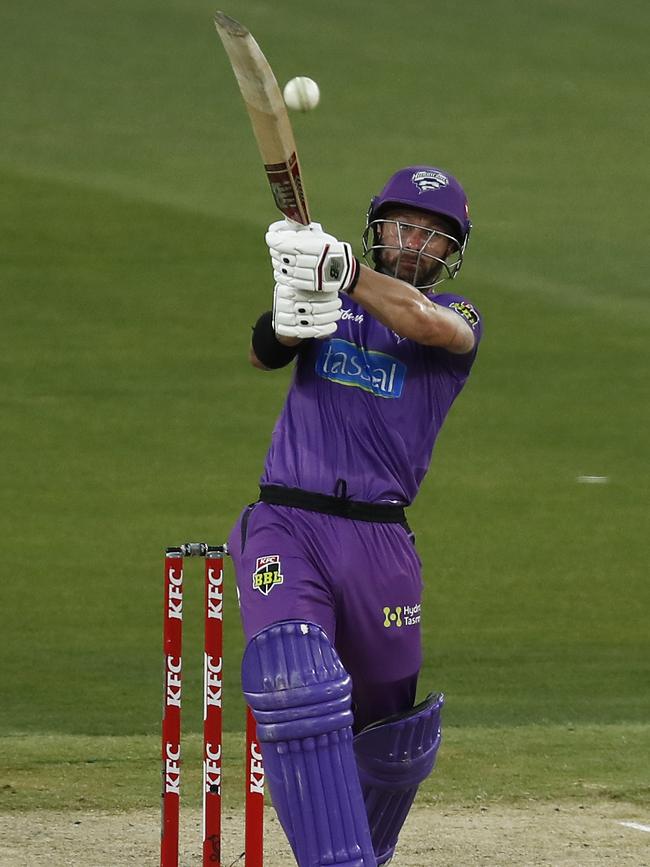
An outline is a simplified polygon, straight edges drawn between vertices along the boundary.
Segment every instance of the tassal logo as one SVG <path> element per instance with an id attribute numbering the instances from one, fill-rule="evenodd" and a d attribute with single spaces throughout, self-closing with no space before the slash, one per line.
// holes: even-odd
<path id="1" fill-rule="evenodd" d="M 332 339 L 322 346 L 316 362 L 316 372 L 323 378 L 342 385 L 359 388 L 382 398 L 399 398 L 403 390 L 407 368 L 401 361 L 385 353 L 363 349 L 355 344 L 341 339 Z"/>

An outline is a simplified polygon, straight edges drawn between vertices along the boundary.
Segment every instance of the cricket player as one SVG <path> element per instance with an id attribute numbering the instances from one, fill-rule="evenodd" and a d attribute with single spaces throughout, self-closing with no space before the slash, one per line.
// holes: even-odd
<path id="1" fill-rule="evenodd" d="M 456 278 L 463 264 L 471 227 L 466 195 L 454 176 L 431 166 L 413 166 L 399 170 L 371 202 L 363 242 L 365 266 L 355 258 L 349 245 L 324 232 L 317 222 L 304 227 L 279 220 L 266 233 L 275 281 L 273 310 L 263 314 L 253 328 L 250 362 L 262 371 L 295 365 L 290 388 L 272 437 L 261 480 L 259 501 L 245 508 L 229 538 L 247 644 L 242 665 L 242 688 L 256 719 L 271 798 L 300 866 L 339 865 L 367 867 L 389 863 L 418 786 L 433 769 L 439 743 L 442 695 L 433 693 L 414 707 L 421 660 L 422 567 L 405 514 L 428 470 L 436 437 L 475 360 L 482 329 L 480 313 L 466 297 L 443 290 L 442 282 Z"/>

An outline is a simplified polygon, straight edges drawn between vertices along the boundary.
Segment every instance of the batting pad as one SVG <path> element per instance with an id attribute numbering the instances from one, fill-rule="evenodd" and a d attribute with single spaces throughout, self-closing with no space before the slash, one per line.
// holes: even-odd
<path id="1" fill-rule="evenodd" d="M 301 621 L 283 621 L 260 631 L 247 645 L 242 664 L 243 691 L 256 719 L 258 739 L 262 749 L 266 777 L 274 805 L 300 867 L 323 867 L 328 864 L 343 867 L 377 867 L 353 748 L 351 698 L 351 680 L 324 631 L 317 625 Z"/>
<path id="2" fill-rule="evenodd" d="M 415 797 L 419 784 L 427 778 L 433 769 L 441 739 L 440 718 L 444 695 L 432 693 L 422 702 L 406 713 L 395 715 L 366 727 L 354 738 L 354 746 L 374 849 L 379 865 L 385 864 L 392 858 L 400 832 Z"/>

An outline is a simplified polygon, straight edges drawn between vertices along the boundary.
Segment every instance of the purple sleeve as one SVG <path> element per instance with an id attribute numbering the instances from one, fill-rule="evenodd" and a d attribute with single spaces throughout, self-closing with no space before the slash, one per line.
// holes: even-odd
<path id="1" fill-rule="evenodd" d="M 432 294 L 426 295 L 435 303 L 450 309 L 463 318 L 473 331 L 475 338 L 474 346 L 470 352 L 463 354 L 452 353 L 442 349 L 450 368 L 465 378 L 468 374 L 476 357 L 483 330 L 482 318 L 479 311 L 474 304 L 462 296 L 450 293 Z"/>

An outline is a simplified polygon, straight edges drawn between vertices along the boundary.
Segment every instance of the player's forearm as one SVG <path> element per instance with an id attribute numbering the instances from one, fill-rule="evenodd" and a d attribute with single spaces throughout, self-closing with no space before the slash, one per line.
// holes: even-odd
<path id="1" fill-rule="evenodd" d="M 366 266 L 361 266 L 360 276 L 352 297 L 358 303 L 374 317 L 401 336 L 423 344 L 444 347 L 455 353 L 469 352 L 475 340 L 470 328 L 453 312 L 435 303 L 411 285 L 373 270 Z"/>

